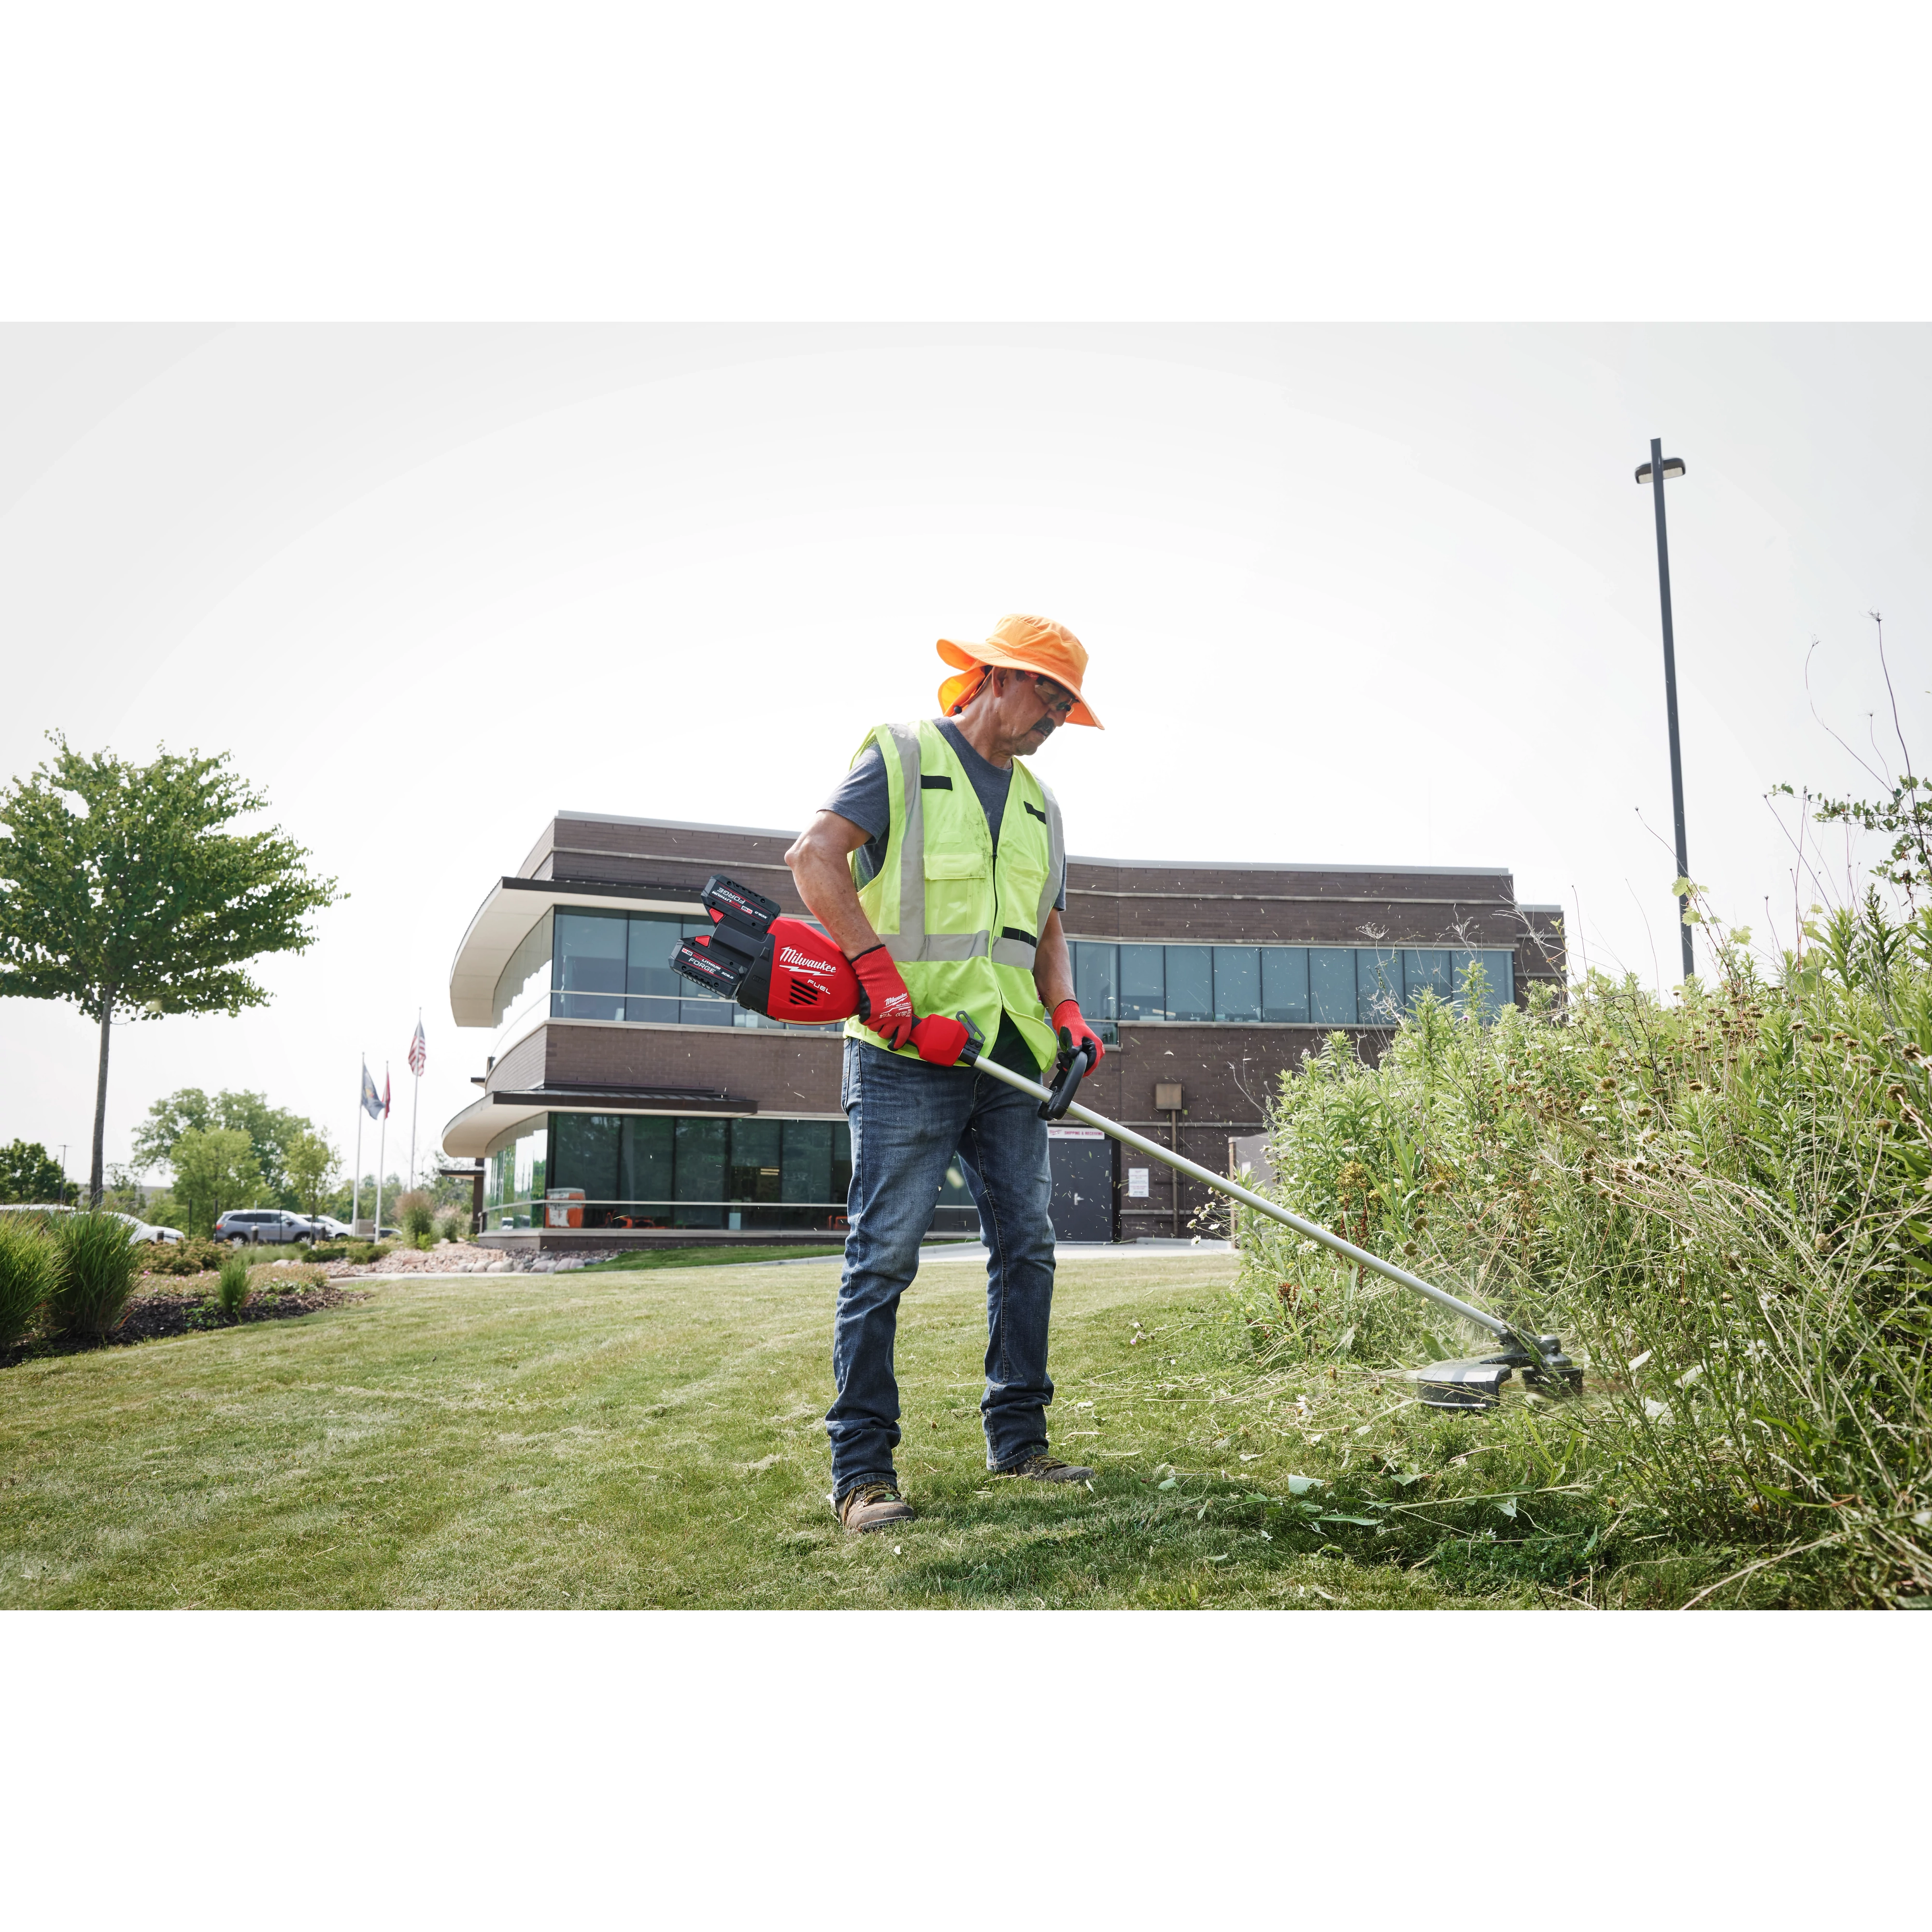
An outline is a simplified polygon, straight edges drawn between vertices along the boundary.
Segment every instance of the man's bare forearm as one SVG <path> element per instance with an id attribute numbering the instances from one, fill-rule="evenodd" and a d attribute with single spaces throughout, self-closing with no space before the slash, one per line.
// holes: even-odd
<path id="1" fill-rule="evenodd" d="M 1075 998 L 1069 945 L 1058 908 L 1051 912 L 1036 950 L 1034 976 L 1038 992 L 1049 1015 L 1064 1000 Z"/>
<path id="2" fill-rule="evenodd" d="M 848 957 L 856 957 L 881 943 L 860 905 L 849 862 L 850 854 L 867 841 L 863 829 L 835 814 L 820 812 L 784 856 L 806 908 Z"/>

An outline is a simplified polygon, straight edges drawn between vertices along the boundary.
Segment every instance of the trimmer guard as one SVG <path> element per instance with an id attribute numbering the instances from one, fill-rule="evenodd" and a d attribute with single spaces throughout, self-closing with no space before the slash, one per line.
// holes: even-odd
<path id="1" fill-rule="evenodd" d="M 1498 1406 L 1503 1384 L 1520 1370 L 1526 1387 L 1546 1389 L 1558 1395 L 1580 1390 L 1584 1372 L 1564 1355 L 1558 1336 L 1538 1336 L 1535 1354 L 1516 1340 L 1487 1356 L 1436 1361 L 1410 1372 L 1424 1405 L 1450 1409 L 1484 1409 Z"/>

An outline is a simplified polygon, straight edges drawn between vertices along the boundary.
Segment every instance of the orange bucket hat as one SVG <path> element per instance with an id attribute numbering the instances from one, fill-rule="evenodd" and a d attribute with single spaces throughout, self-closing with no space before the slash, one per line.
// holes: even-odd
<path id="1" fill-rule="evenodd" d="M 1105 728 L 1081 698 L 1081 684 L 1088 664 L 1088 653 L 1076 637 L 1064 626 L 1039 616 L 1012 614 L 1003 617 L 985 641 L 968 646 L 941 638 L 935 646 L 939 656 L 958 674 L 944 679 L 938 692 L 940 716 L 946 716 L 974 687 L 984 667 L 995 665 L 1036 673 L 1049 678 L 1073 694 L 1076 700 L 1066 722 Z"/>

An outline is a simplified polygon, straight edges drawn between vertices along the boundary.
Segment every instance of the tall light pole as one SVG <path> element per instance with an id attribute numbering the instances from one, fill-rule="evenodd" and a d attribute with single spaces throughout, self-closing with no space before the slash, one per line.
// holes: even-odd
<path id="1" fill-rule="evenodd" d="M 1686 467 L 1681 459 L 1664 458 L 1660 439 L 1651 440 L 1651 460 L 1636 470 L 1636 481 L 1652 487 L 1654 508 L 1677 872 L 1679 879 L 1689 880 L 1678 717 L 1675 673 L 1674 637 L 1669 567 L 1664 485 L 1666 478 L 1682 476 Z M 1688 980 L 1695 972 L 1691 928 L 1683 919 L 1689 909 L 1688 897 L 1681 896 L 1678 901 L 1684 976 Z"/>

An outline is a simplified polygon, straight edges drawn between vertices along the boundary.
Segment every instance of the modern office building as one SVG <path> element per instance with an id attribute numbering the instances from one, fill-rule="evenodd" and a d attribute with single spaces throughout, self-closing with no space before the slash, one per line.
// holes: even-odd
<path id="1" fill-rule="evenodd" d="M 562 812 L 547 826 L 518 873 L 494 885 L 460 944 L 450 980 L 453 1018 L 478 1037 L 480 1096 L 444 1129 L 448 1155 L 484 1158 L 484 1238 L 502 1246 L 837 1240 L 844 1226 L 850 1139 L 839 1105 L 839 1029 L 788 1028 L 700 993 L 668 966 L 680 936 L 709 928 L 696 896 L 712 872 L 725 873 L 802 914 L 783 855 L 793 833 Z M 1532 982 L 1564 979 L 1559 908 L 1519 904 L 1504 869 L 1193 863 L 1072 857 L 1066 915 L 1081 1005 L 1109 1046 L 1082 1099 L 1210 1167 L 1225 1168 L 1229 1138 L 1259 1132 L 1265 1100 L 1282 1072 L 1338 1029 L 1376 1054 L 1402 1005 L 1423 995 L 1468 998 L 1477 967 L 1490 999 L 1522 1004 Z M 1064 1240 L 1120 1240 L 1184 1232 L 1206 1192 L 1087 1130 L 1053 1129 L 1056 1228 Z M 934 1229 L 971 1232 L 978 1221 L 956 1168 L 934 1204 Z"/>

